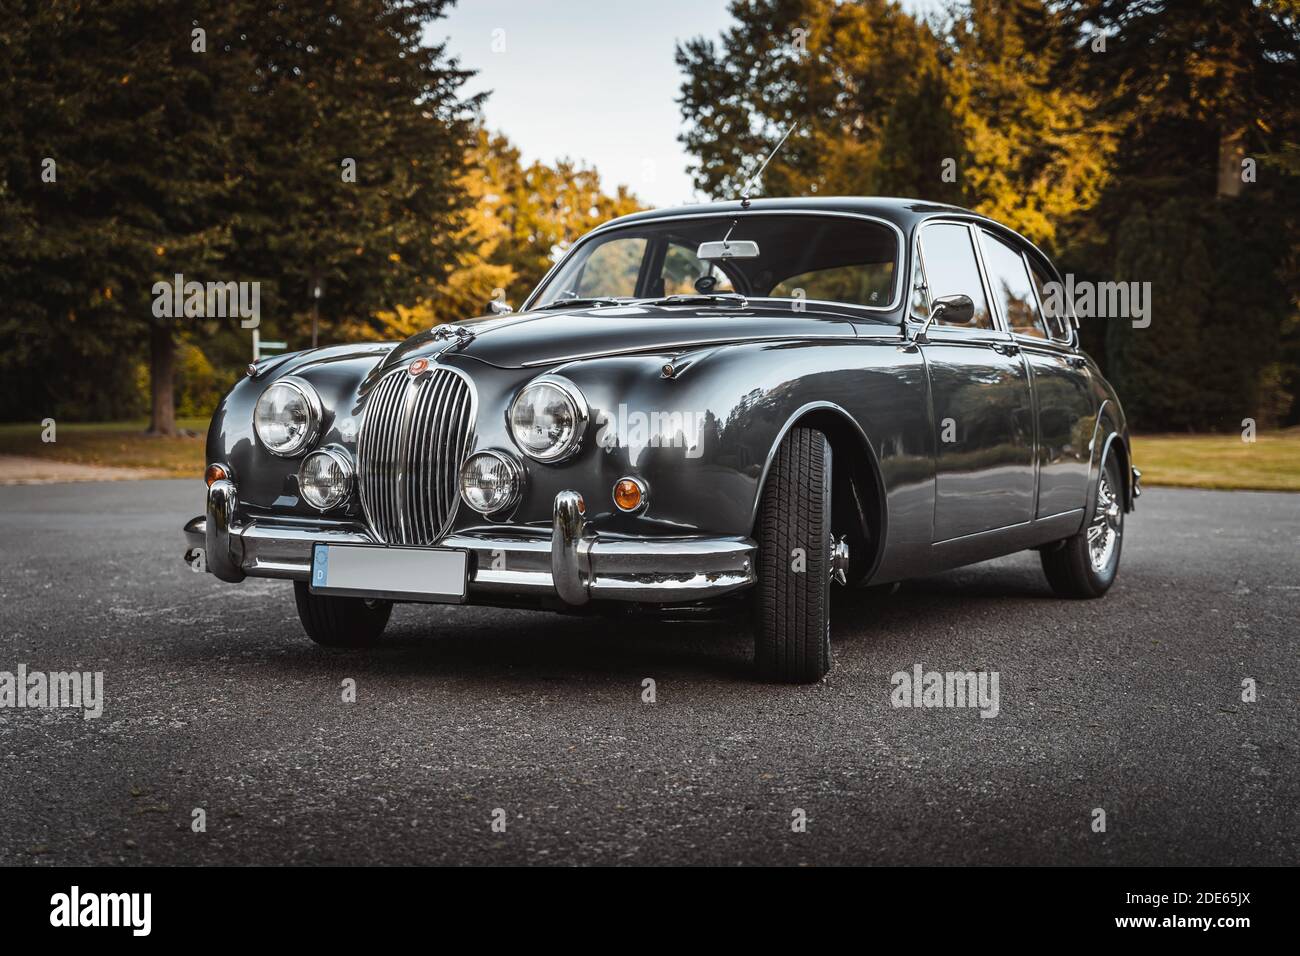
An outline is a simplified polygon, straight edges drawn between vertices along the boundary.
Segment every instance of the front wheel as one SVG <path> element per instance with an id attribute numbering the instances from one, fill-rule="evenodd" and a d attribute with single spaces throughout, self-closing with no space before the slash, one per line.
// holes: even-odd
<path id="1" fill-rule="evenodd" d="M 831 497 L 832 451 L 824 434 L 809 428 L 793 428 L 783 439 L 768 475 L 759 508 L 757 581 L 754 592 L 756 669 L 762 678 L 788 683 L 811 683 L 820 680 L 830 668 L 829 613 L 829 589 L 832 567 Z"/>
<path id="2" fill-rule="evenodd" d="M 301 624 L 310 638 L 322 646 L 346 648 L 368 647 L 377 642 L 387 625 L 393 606 L 392 601 L 320 595 L 311 592 L 306 582 L 294 581 L 295 599 Z"/>
<path id="3" fill-rule="evenodd" d="M 1123 495 L 1119 465 L 1116 456 L 1108 453 L 1100 473 L 1090 518 L 1081 531 L 1049 550 L 1042 550 L 1041 559 L 1045 574 L 1054 592 L 1063 597 L 1093 598 L 1102 596 L 1113 583 L 1119 566 L 1124 522 Z"/>

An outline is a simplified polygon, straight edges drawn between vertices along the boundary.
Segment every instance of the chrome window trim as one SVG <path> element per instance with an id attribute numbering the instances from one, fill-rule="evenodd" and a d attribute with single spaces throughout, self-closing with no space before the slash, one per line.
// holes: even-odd
<path id="1" fill-rule="evenodd" d="M 991 324 L 988 328 L 938 324 L 931 324 L 929 335 L 932 340 L 936 331 L 942 333 L 941 338 L 951 336 L 976 340 L 1002 341 L 1010 337 L 1001 319 L 1000 312 L 995 308 L 990 291 L 988 276 L 975 233 L 975 223 L 971 220 L 954 216 L 937 216 L 920 222 L 914 231 L 917 258 L 925 272 L 929 283 L 929 271 L 925 266 L 922 245 L 922 232 L 932 225 L 957 225 L 965 227 L 972 247 Z M 910 316 L 910 305 L 904 320 L 918 327 L 923 324 Z M 927 304 L 932 300 L 931 289 L 927 284 Z"/>
<path id="2" fill-rule="evenodd" d="M 885 306 L 872 306 L 828 300 L 803 300 L 809 302 L 828 304 L 870 312 L 889 312 L 897 309 L 901 294 L 900 277 L 905 270 L 905 237 L 901 228 L 890 220 L 869 214 L 824 210 L 789 209 L 785 210 L 751 210 L 727 212 L 696 213 L 653 216 L 631 222 L 611 221 L 595 228 L 584 235 L 551 267 L 525 301 L 520 311 L 528 311 L 562 265 L 588 242 L 605 232 L 689 219 L 714 218 L 728 219 L 755 216 L 820 216 L 862 220 L 885 226 L 895 234 L 896 242 L 895 266 L 890 304 Z M 783 302 L 796 301 L 791 299 L 778 299 Z"/>
<path id="3" fill-rule="evenodd" d="M 1035 306 L 1038 310 L 1038 318 L 1044 335 L 1040 337 L 1019 332 L 1011 327 L 1001 297 L 997 297 L 997 307 L 1003 329 L 1017 341 L 1036 342 L 1047 342 L 1052 341 L 1038 297 L 1036 285 L 1024 251 L 1007 242 L 1001 237 L 981 225 L 974 228 L 976 241 L 982 243 L 985 234 L 993 241 L 1001 242 L 1020 258 L 1030 284 Z M 992 287 L 991 272 L 988 277 L 990 288 Z M 980 250 L 981 261 L 983 261 L 983 250 L 981 245 Z"/>
<path id="4" fill-rule="evenodd" d="M 1028 254 L 1023 249 L 1019 252 L 1030 274 L 1035 300 L 1038 306 L 1040 316 L 1048 333 L 1046 341 L 1059 347 L 1072 348 L 1075 343 L 1075 330 L 1077 326 L 1068 311 L 1059 320 L 1068 332 L 1067 336 L 1063 339 L 1052 334 L 1051 329 L 1048 325 L 1041 295 L 1038 288 L 1038 284 L 1034 276 L 1033 263 Z M 1049 274 L 1049 281 L 1054 281 Z"/>

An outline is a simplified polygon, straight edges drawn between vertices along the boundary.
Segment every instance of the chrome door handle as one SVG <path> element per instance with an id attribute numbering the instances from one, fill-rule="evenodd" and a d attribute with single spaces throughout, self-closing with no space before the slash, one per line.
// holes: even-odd
<path id="1" fill-rule="evenodd" d="M 1077 356 L 1069 356 L 1067 360 L 1070 365 L 1076 368 L 1084 368 L 1087 363 L 1083 357 Z"/>
<path id="2" fill-rule="evenodd" d="M 1008 356 L 1020 353 L 1020 347 L 1013 343 L 995 343 L 991 346 L 996 352 Z"/>

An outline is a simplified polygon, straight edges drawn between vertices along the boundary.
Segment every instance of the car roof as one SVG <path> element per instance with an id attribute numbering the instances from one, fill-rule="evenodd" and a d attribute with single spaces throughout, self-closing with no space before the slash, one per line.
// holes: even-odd
<path id="1" fill-rule="evenodd" d="M 669 207 L 641 211 L 605 222 L 592 231 L 597 232 L 629 224 L 690 215 L 724 215 L 747 212 L 802 212 L 843 213 L 871 216 L 893 224 L 905 235 L 918 223 L 928 219 L 959 215 L 988 226 L 995 232 L 1019 242 L 1051 273 L 1057 272 L 1051 259 L 1044 251 L 1011 227 L 967 208 L 913 198 L 881 197 L 825 196 L 821 197 L 789 197 L 752 199 L 746 204 L 738 200 Z"/>
<path id="2" fill-rule="evenodd" d="M 837 212 L 873 216 L 895 224 L 904 230 L 920 220 L 938 215 L 959 214 L 987 219 L 963 207 L 910 198 L 825 196 L 820 197 L 759 198 L 750 200 L 747 205 L 738 200 L 653 209 L 630 214 L 603 224 L 601 228 L 676 216 L 711 214 L 724 215 L 742 212 Z"/>

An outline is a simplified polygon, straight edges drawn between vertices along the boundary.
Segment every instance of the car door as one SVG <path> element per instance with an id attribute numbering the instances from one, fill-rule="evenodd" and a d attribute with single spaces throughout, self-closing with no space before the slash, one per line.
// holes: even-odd
<path id="1" fill-rule="evenodd" d="M 1029 370 L 1010 334 L 1001 326 L 989 300 L 972 225 L 961 221 L 928 221 L 919 228 L 916 248 L 919 283 L 915 277 L 911 318 L 922 322 L 937 297 L 967 294 L 976 305 L 972 322 L 960 326 L 936 322 L 931 325 L 922 349 L 929 379 L 936 454 L 935 499 L 933 541 L 938 542 L 1028 522 L 1034 514 L 1034 427 Z"/>
<path id="2" fill-rule="evenodd" d="M 1040 519 L 1087 507 L 1089 471 L 1091 467 L 1093 434 L 1097 423 L 1097 404 L 1087 360 L 1075 348 L 1074 326 L 1069 317 L 1053 310 L 1043 287 L 1054 280 L 1049 265 L 1022 247 L 1018 252 L 1032 285 L 1022 294 L 1026 324 L 1012 330 L 1031 369 L 1037 413 L 1037 467 L 1039 471 L 1039 499 L 1035 513 Z"/>

